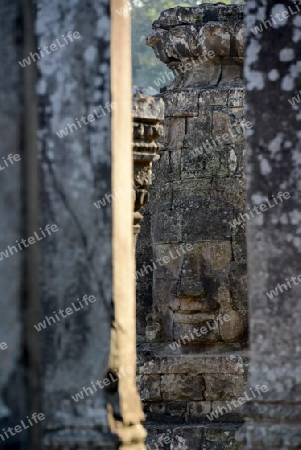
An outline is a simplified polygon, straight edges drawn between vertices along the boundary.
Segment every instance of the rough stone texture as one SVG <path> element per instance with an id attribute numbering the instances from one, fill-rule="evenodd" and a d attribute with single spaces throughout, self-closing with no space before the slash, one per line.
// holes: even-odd
<path id="1" fill-rule="evenodd" d="M 227 412 L 214 420 L 219 422 L 241 422 L 241 408 L 228 408 L 226 403 L 241 397 L 247 388 L 248 360 L 246 352 L 240 352 L 240 356 L 225 352 L 215 355 L 208 349 L 206 353 L 198 353 L 183 355 L 170 355 L 170 348 L 138 351 L 139 360 L 137 381 L 145 409 L 148 424 L 155 422 L 186 424 L 198 422 L 210 423 L 210 419 L 206 416 L 219 407 L 227 408 Z"/>
<path id="2" fill-rule="evenodd" d="M 164 147 L 160 160 L 155 166 L 156 185 L 150 208 L 152 216 L 152 229 L 154 256 L 161 260 L 169 256 L 172 261 L 154 269 L 154 303 L 163 317 L 165 337 L 169 340 L 178 339 L 194 325 L 217 318 L 218 313 L 229 313 L 232 323 L 221 323 L 217 329 L 200 340 L 211 342 L 242 342 L 242 337 L 246 329 L 246 274 L 245 241 L 242 234 L 230 223 L 244 210 L 244 185 L 243 172 L 244 158 L 243 135 L 243 84 L 240 70 L 238 78 L 235 70 L 226 82 L 221 78 L 218 83 L 209 78 L 203 87 L 197 73 L 190 70 L 192 82 L 176 89 L 171 84 L 162 95 L 166 106 Z M 239 31 L 242 26 L 242 7 L 218 5 L 207 5 L 191 8 L 176 8 L 163 12 L 154 25 L 154 33 L 146 40 L 155 50 L 157 56 L 168 64 L 176 59 L 182 64 L 188 58 L 195 62 L 198 56 L 202 57 L 211 50 L 215 56 L 199 67 L 206 75 L 210 72 L 207 66 L 220 66 L 216 56 L 241 67 L 243 56 L 234 45 L 241 37 Z M 192 245 L 192 251 L 184 251 L 183 243 Z M 239 270 L 239 280 L 235 274 Z M 239 282 L 241 289 L 236 289 Z"/>
<path id="3" fill-rule="evenodd" d="M 156 55 L 174 72 L 175 79 L 167 89 L 171 90 L 176 88 L 195 87 L 206 87 L 210 85 L 228 85 L 236 78 L 241 78 L 243 54 L 243 6 L 227 6 L 220 3 L 216 5 L 207 4 L 191 8 L 179 7 L 164 11 L 153 25 L 154 32 L 147 38 L 147 43 L 153 47 Z M 211 51 L 215 52 L 213 59 L 204 57 Z M 200 60 L 204 61 L 199 64 Z"/>
<path id="4" fill-rule="evenodd" d="M 142 450 L 146 449 L 143 443 L 147 433 L 141 424 L 145 417 L 143 413 L 137 389 L 135 376 L 136 358 L 135 346 L 136 342 L 135 323 L 135 298 L 134 268 L 133 247 L 131 251 L 132 261 L 127 261 L 127 273 L 130 277 L 125 277 L 122 284 L 119 279 L 122 268 L 116 265 L 124 263 L 125 259 L 123 250 L 124 244 L 123 239 L 120 239 L 121 251 L 116 244 L 114 254 L 117 259 L 115 263 L 114 294 L 115 318 L 112 325 L 112 336 L 110 366 L 111 372 L 122 370 L 126 367 L 132 367 L 132 374 L 121 378 L 118 383 L 118 389 L 108 389 L 107 396 L 113 407 L 112 422 L 114 424 L 112 428 L 119 437 L 121 442 L 120 449 L 125 450 L 129 449 Z M 134 248 L 140 228 L 140 223 L 143 217 L 139 211 L 143 205 L 148 202 L 148 193 L 147 189 L 151 183 L 152 177 L 152 161 L 159 158 L 155 153 L 159 147 L 156 141 L 162 134 L 163 129 L 160 123 L 163 118 L 164 105 L 162 99 L 155 99 L 151 96 L 140 93 L 134 95 L 131 113 L 132 117 L 128 117 L 129 123 L 133 117 L 133 137 L 130 133 L 130 141 L 133 151 L 131 155 L 126 154 L 127 164 L 129 156 L 134 160 L 133 169 L 133 180 L 134 196 L 130 196 L 129 186 L 124 185 L 124 189 L 134 201 L 133 225 L 134 230 L 132 242 Z M 123 198 L 117 195 L 114 202 L 114 211 L 115 231 L 117 221 L 122 226 L 124 218 L 120 212 L 124 205 Z M 114 172 L 115 183 L 118 178 L 123 176 L 123 160 L 115 161 L 115 168 L 118 162 L 119 171 Z M 114 76 L 113 80 L 119 87 L 118 77 Z M 121 230 L 120 238 L 127 238 Z M 122 133 L 128 133 L 129 129 L 125 127 Z M 120 120 L 112 123 L 118 125 Z M 122 136 L 119 131 L 117 139 Z M 131 268 L 131 262 L 133 262 L 133 272 Z M 123 146 L 123 141 L 118 143 Z M 120 270 L 120 274 L 116 268 Z"/>
<path id="5" fill-rule="evenodd" d="M 134 176 L 135 202 L 134 209 L 134 224 L 135 246 L 138 245 L 137 258 L 137 265 L 151 258 L 152 251 L 149 239 L 150 221 L 150 216 L 146 207 L 149 201 L 149 191 L 154 177 L 152 172 L 153 162 L 159 159 L 158 150 L 163 146 L 157 142 L 158 138 L 163 136 L 163 129 L 162 122 L 164 118 L 164 104 L 162 99 L 154 98 L 144 93 L 145 89 L 135 89 L 133 101 L 133 142 Z M 152 305 L 151 296 L 152 289 L 151 284 L 152 273 L 150 272 L 141 277 L 137 286 L 137 316 L 138 334 L 143 334 L 146 326 L 146 315 L 151 312 Z M 140 233 L 140 237 L 137 242 L 138 233 Z M 140 225 L 143 219 L 143 226 Z"/>
<path id="6" fill-rule="evenodd" d="M 299 365 L 301 351 L 300 302 L 301 285 L 291 279 L 300 275 L 300 252 L 301 248 L 300 229 L 301 188 L 300 179 L 300 105 L 289 101 L 300 92 L 301 55 L 300 8 L 288 1 L 277 3 L 270 1 L 248 1 L 246 22 L 247 32 L 245 77 L 247 84 L 247 116 L 254 125 L 252 132 L 247 135 L 247 191 L 248 205 L 258 205 L 269 199 L 276 198 L 279 192 L 288 192 L 290 197 L 273 206 L 248 224 L 248 262 L 251 348 L 249 385 L 266 384 L 268 389 L 264 396 L 249 404 L 244 413 L 247 421 L 240 433 L 240 440 L 246 450 L 301 449 L 301 418 L 300 409 L 301 387 L 301 373 Z M 279 13 L 280 20 L 275 19 L 275 24 L 264 26 L 263 32 L 256 35 L 250 29 L 273 17 Z M 271 298 L 267 294 L 278 286 L 278 294 Z M 286 284 L 281 294 L 278 284 Z"/>
<path id="7" fill-rule="evenodd" d="M 142 246 L 138 240 L 138 249 L 147 247 L 147 252 L 138 253 L 138 302 L 143 301 L 146 318 L 146 337 L 149 343 L 143 344 L 143 335 L 139 340 L 139 379 L 147 420 L 153 424 L 160 422 L 184 424 L 199 422 L 209 423 L 208 428 L 212 425 L 207 415 L 219 408 L 226 409 L 228 401 L 242 396 L 246 389 L 248 358 L 244 351 L 247 331 L 246 260 L 246 246 L 244 228 L 230 225 L 245 209 L 243 125 L 244 87 L 242 76 L 242 7 L 217 4 L 186 8 L 178 7 L 163 12 L 153 26 L 154 31 L 146 42 L 154 48 L 156 55 L 174 71 L 175 80 L 160 92 L 165 105 L 163 148 L 160 152 L 160 160 L 153 165 L 155 179 L 147 212 L 150 217 L 151 254 L 149 241 Z M 242 423 L 241 408 L 236 408 L 215 420 L 229 423 L 229 447 L 221 442 L 214 444 L 206 442 L 202 433 L 194 443 L 187 436 L 187 448 L 237 448 L 231 423 Z M 153 283 L 143 297 L 142 288 L 150 278 L 149 273 L 153 274 Z M 172 448 L 186 448 L 184 442 L 175 444 Z M 137 329 L 142 332 L 145 316 Z M 214 51 L 214 57 L 205 59 L 210 51 Z M 150 312 L 150 294 L 153 298 L 153 308 Z"/>
<path id="8" fill-rule="evenodd" d="M 17 63 L 22 54 L 23 41 L 20 37 L 21 29 L 19 21 L 21 2 L 17 0 L 9 2 L 0 2 L 0 53 L 1 61 L 0 74 L 1 78 L 0 103 L 0 132 L 1 136 L 0 145 L 1 168 L 0 177 L 0 219 L 1 223 L 0 246 L 0 252 L 5 251 L 8 245 L 12 246 L 21 237 L 25 227 L 22 217 L 23 200 L 22 191 L 22 170 L 24 170 L 24 149 L 20 145 L 20 140 L 22 117 L 22 99 L 21 95 L 22 81 L 22 69 Z M 17 421 L 22 419 L 22 415 L 26 409 L 26 401 L 24 381 L 24 366 L 21 362 L 23 350 L 21 346 L 22 338 L 22 332 L 21 323 L 24 324 L 24 316 L 20 309 L 20 295 L 22 287 L 22 265 L 24 261 L 24 255 L 20 252 L 0 261 L 1 292 L 0 311 L 0 344 L 6 343 L 8 349 L 0 349 L 0 428 L 14 426 Z M 26 442 L 26 432 L 11 438 L 12 443 L 17 449 Z M 6 168 L 2 157 L 6 160 L 9 154 L 19 154 L 22 159 Z"/>
<path id="9" fill-rule="evenodd" d="M 150 427 L 148 429 L 148 437 L 146 441 L 148 450 L 156 449 L 173 450 L 190 450 L 194 449 L 211 450 L 237 450 L 240 448 L 238 444 L 234 442 L 234 435 L 239 426 L 238 424 L 221 424 L 199 425 L 195 424 L 192 426 L 163 425 Z"/>
<path id="10" fill-rule="evenodd" d="M 160 158 L 156 152 L 163 146 L 156 142 L 163 134 L 163 129 L 162 122 L 164 118 L 164 104 L 162 99 L 152 97 L 142 93 L 136 93 L 133 98 L 133 108 L 132 112 L 133 122 L 133 148 L 134 170 L 134 185 L 135 193 L 134 216 L 134 225 L 135 243 L 136 245 L 137 235 L 140 231 L 140 223 L 142 219 L 142 214 L 138 211 L 149 202 L 149 194 L 148 189 L 152 181 L 152 163 Z"/>
<path id="11" fill-rule="evenodd" d="M 110 28 L 109 3 L 105 1 L 79 4 L 73 0 L 48 2 L 41 0 L 38 4 L 38 11 L 36 23 L 38 47 L 54 41 L 70 30 L 79 32 L 82 37 L 38 61 L 40 79 L 38 89 L 40 104 L 40 139 L 39 156 L 41 171 L 41 224 L 54 223 L 58 228 L 57 233 L 42 241 L 40 263 L 42 317 L 53 315 L 53 311 L 64 309 L 85 295 L 95 295 L 96 302 L 66 319 L 47 328 L 36 336 L 43 341 L 43 410 L 46 416 L 44 441 L 44 449 L 76 449 L 80 441 L 80 448 L 115 448 L 110 436 L 104 392 L 98 389 L 97 395 L 88 395 L 77 403 L 70 396 L 106 377 L 110 345 L 110 328 L 113 315 L 112 294 L 112 280 L 111 205 L 98 211 L 92 203 L 111 191 L 111 151 L 110 144 L 111 118 L 109 114 L 75 131 L 60 139 L 55 133 L 79 117 L 93 114 L 93 110 L 110 100 L 110 65 L 109 52 Z M 97 50 L 101 46 L 101 53 Z"/>

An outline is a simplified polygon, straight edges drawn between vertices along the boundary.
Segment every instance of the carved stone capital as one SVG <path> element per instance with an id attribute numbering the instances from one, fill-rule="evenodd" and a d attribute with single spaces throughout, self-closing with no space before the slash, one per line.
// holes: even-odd
<path id="1" fill-rule="evenodd" d="M 243 5 L 232 6 L 206 4 L 191 8 L 179 7 L 163 11 L 158 19 L 153 24 L 153 32 L 147 39 L 147 44 L 153 48 L 156 56 L 172 70 L 175 78 L 167 89 L 201 86 L 228 85 L 242 78 L 243 48 L 243 34 L 244 30 L 243 19 Z"/>

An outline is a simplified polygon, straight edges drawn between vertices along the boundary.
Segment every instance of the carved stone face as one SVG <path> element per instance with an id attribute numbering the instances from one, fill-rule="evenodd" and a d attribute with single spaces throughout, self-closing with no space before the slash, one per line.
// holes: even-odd
<path id="1" fill-rule="evenodd" d="M 230 278 L 232 254 L 230 241 L 212 241 L 210 242 L 201 242 L 188 245 L 172 244 L 156 244 L 157 268 L 154 272 L 154 283 L 155 303 L 161 317 L 168 340 L 175 340 L 188 336 L 187 342 L 196 342 L 211 343 L 221 341 L 233 341 L 242 334 L 245 328 L 245 315 L 233 309 L 230 291 Z"/>
<path id="2" fill-rule="evenodd" d="M 150 209 L 153 247 L 156 259 L 171 254 L 177 256 L 155 270 L 153 290 L 154 305 L 160 316 L 164 330 L 163 340 L 177 340 L 184 337 L 190 343 L 241 342 L 246 327 L 247 307 L 246 282 L 246 243 L 244 231 L 235 229 L 229 225 L 245 210 L 244 179 L 244 148 L 243 133 L 235 130 L 242 122 L 244 111 L 244 84 L 242 76 L 243 50 L 243 7 L 236 7 L 234 16 L 232 7 L 220 4 L 218 8 L 214 5 L 205 4 L 194 8 L 177 8 L 163 12 L 155 23 L 148 42 L 162 62 L 174 71 L 175 80 L 161 92 L 165 104 L 164 143 L 159 162 L 152 167 L 156 175 L 155 191 Z M 192 244 L 191 252 L 182 252 L 180 243 Z"/>

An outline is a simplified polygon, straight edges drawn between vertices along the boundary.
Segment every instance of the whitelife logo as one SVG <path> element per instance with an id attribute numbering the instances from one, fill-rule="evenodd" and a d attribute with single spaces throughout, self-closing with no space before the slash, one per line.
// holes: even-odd
<path id="1" fill-rule="evenodd" d="M 290 194 L 287 192 L 281 193 L 283 192 L 278 192 L 277 195 L 277 199 L 276 199 L 273 194 L 273 200 L 269 201 L 269 199 L 265 200 L 267 204 L 263 203 L 252 208 L 253 209 L 249 208 L 247 213 L 240 213 L 240 215 L 235 219 L 231 222 L 229 222 L 231 228 L 236 228 L 240 226 L 243 228 L 248 220 L 255 217 L 253 213 L 253 211 L 258 215 L 270 209 L 279 204 L 278 202 L 282 203 L 283 201 L 282 197 L 286 200 L 290 198 Z"/>
<path id="2" fill-rule="evenodd" d="M 211 413 L 205 416 L 211 421 L 215 419 L 218 419 L 218 417 L 224 414 L 232 412 L 233 408 L 237 408 L 242 405 L 246 403 L 246 402 L 256 398 L 257 395 L 262 395 L 262 393 L 266 393 L 268 391 L 268 387 L 266 385 L 262 385 L 262 386 L 257 385 L 254 390 L 257 392 L 255 393 L 252 388 L 249 389 L 252 395 L 251 399 L 250 397 L 249 399 L 248 394 L 247 392 L 244 393 L 244 397 L 240 397 L 236 400 L 226 401 L 227 406 L 219 406 L 216 410 L 211 412 Z M 232 404 L 233 406 L 230 405 Z"/>
<path id="3" fill-rule="evenodd" d="M 97 386 L 96 388 L 95 384 L 101 389 L 104 389 L 105 386 L 109 386 L 112 383 L 114 383 L 124 376 L 128 373 L 129 374 L 133 373 L 133 367 L 129 366 L 125 367 L 126 366 L 122 366 L 116 373 L 109 372 L 108 377 L 103 379 L 102 381 L 98 380 L 94 384 L 91 380 L 91 385 L 93 386 L 93 390 L 91 387 L 83 387 L 83 391 L 79 391 L 81 392 L 75 394 L 75 396 L 71 396 L 74 401 L 77 402 L 84 399 L 86 394 L 87 397 L 91 394 L 93 395 L 97 390 Z M 118 378 L 114 378 L 114 375 L 118 376 L 116 377 Z M 94 388 L 94 393 L 93 391 Z"/>
<path id="4" fill-rule="evenodd" d="M 30 52 L 30 56 L 18 62 L 22 68 L 26 68 L 25 67 L 30 65 L 31 63 L 41 59 L 41 57 L 45 57 L 47 55 L 44 55 L 43 51 L 48 55 L 56 51 L 60 48 L 64 47 L 69 44 L 68 40 L 66 39 L 68 38 L 72 43 L 73 41 L 72 36 L 74 39 L 78 39 L 81 37 L 79 32 L 75 31 L 75 32 L 68 31 L 67 38 L 62 34 L 63 41 L 64 39 L 65 44 L 63 44 L 58 40 L 60 39 L 56 39 L 57 44 L 53 43 L 49 46 L 44 46 L 42 50 L 38 47 L 40 54 L 38 53 L 34 53 Z M 50 47 L 50 51 L 48 51 L 48 47 Z"/>
<path id="5" fill-rule="evenodd" d="M 0 171 L 4 170 L 8 167 L 9 167 L 15 163 L 13 162 L 17 162 L 21 160 L 21 158 L 19 154 L 10 154 L 5 158 L 6 157 L 2 157 L 3 161 L 4 167 L 0 164 Z"/>
<path id="6" fill-rule="evenodd" d="M 47 236 L 44 231 L 48 232 L 48 236 L 53 232 L 57 232 L 58 228 L 56 224 L 51 225 L 47 224 L 44 230 L 40 227 L 40 229 L 42 237 L 39 237 L 38 233 L 34 231 L 34 237 L 30 237 L 27 239 L 28 243 L 27 245 L 26 239 L 21 239 L 21 243 L 17 240 L 16 240 L 19 250 L 18 250 L 16 246 L 8 246 L 6 250 L 2 252 L 0 252 L 0 261 L 2 261 L 3 257 L 8 258 L 9 256 L 14 254 L 13 250 L 17 253 L 18 253 L 20 249 L 21 251 L 25 248 L 29 247 L 29 245 L 31 245 L 47 237 Z M 23 244 L 23 249 L 22 247 Z"/>
<path id="7" fill-rule="evenodd" d="M 200 328 L 199 329 L 195 328 L 191 331 L 189 331 L 190 336 L 188 338 L 188 334 L 181 336 L 179 340 L 172 342 L 174 343 L 169 344 L 169 347 L 174 351 L 178 348 L 179 348 L 192 340 L 192 341 L 196 338 L 193 334 L 194 332 L 197 337 L 201 337 L 202 335 L 206 335 L 211 331 L 220 328 L 218 327 L 224 323 L 222 321 L 227 322 L 231 320 L 230 316 L 226 313 L 223 317 L 222 314 L 218 314 L 220 315 L 213 321 L 207 321 L 205 325 L 204 327 L 204 325 Z"/>
<path id="8" fill-rule="evenodd" d="M 22 420 L 20 421 L 21 425 L 17 425 L 12 428 L 13 427 L 9 427 L 5 430 L 3 427 L 3 434 L 0 434 L 0 438 L 4 441 L 12 436 L 15 436 L 16 433 L 19 433 L 29 428 L 29 427 L 34 425 L 34 423 L 32 423 L 32 419 L 36 424 L 40 421 L 44 420 L 45 418 L 44 414 L 40 413 L 38 415 L 35 411 L 32 415 L 30 419 L 27 415 L 27 422 L 29 426 Z M 4 433 L 5 437 L 3 435 Z M 7 434 L 9 433 L 10 435 Z"/>
<path id="9" fill-rule="evenodd" d="M 253 28 L 251 28 L 251 30 L 255 36 L 259 33 L 262 33 L 264 29 L 270 28 L 274 25 L 276 25 L 277 26 L 273 28 L 278 28 L 281 22 L 285 21 L 284 24 L 286 24 L 287 20 L 290 15 L 292 16 L 298 14 L 301 10 L 299 6 L 301 5 L 301 1 L 298 2 L 300 3 L 294 2 L 295 9 L 293 11 L 293 4 L 292 6 L 288 6 L 288 10 L 284 10 L 280 12 L 280 11 L 274 15 L 270 15 L 270 19 L 269 19 L 265 21 L 261 21 L 261 24 L 259 24 Z M 283 9 L 285 5 L 279 4 Z M 276 9 L 278 5 L 275 5 Z"/>
<path id="10" fill-rule="evenodd" d="M 78 130 L 78 128 L 82 128 L 82 123 L 81 125 L 80 121 L 85 125 L 89 125 L 90 123 L 95 121 L 95 117 L 96 118 L 98 119 L 103 117 L 103 115 L 106 115 L 104 108 L 100 105 L 99 107 L 101 110 L 103 114 L 99 115 L 98 115 L 96 110 L 94 108 L 93 113 L 95 114 L 90 114 L 87 116 L 83 116 L 79 119 L 76 117 L 75 119 L 77 123 L 73 122 L 72 124 L 68 123 L 66 127 L 62 129 L 58 132 L 56 132 L 57 136 L 61 139 L 65 136 L 67 136 L 74 131 Z M 115 102 L 109 103 L 111 102 L 107 102 L 104 107 L 107 109 L 108 113 L 111 113 L 111 110 L 115 110 L 118 106 Z"/>
<path id="11" fill-rule="evenodd" d="M 167 81 L 172 81 L 176 78 L 174 74 L 179 75 L 179 73 L 178 69 L 182 72 L 180 73 L 185 73 L 186 71 L 190 71 L 194 66 L 198 66 L 203 64 L 207 61 L 209 56 L 210 59 L 215 57 L 215 52 L 210 50 L 208 53 L 204 51 L 203 55 L 198 57 L 197 59 L 189 59 L 185 64 L 183 63 L 173 69 L 173 72 L 168 71 L 170 72 L 165 71 L 162 77 L 158 77 L 154 82 L 154 83 L 156 87 L 160 87 L 162 85 L 166 84 Z"/>
<path id="12" fill-rule="evenodd" d="M 139 276 L 141 277 L 148 273 L 149 269 L 151 273 L 155 269 L 157 269 L 157 264 L 160 266 L 166 265 L 170 263 L 171 261 L 176 259 L 189 252 L 193 250 L 193 245 L 189 244 L 185 244 L 186 249 L 184 248 L 184 244 L 180 244 L 180 249 L 176 249 L 176 254 L 173 253 L 172 250 L 169 250 L 169 255 L 171 256 L 165 255 L 161 258 L 157 258 L 156 261 L 150 260 L 152 265 L 146 265 L 144 264 L 141 270 L 137 270 L 136 275 L 132 275 L 137 279 Z"/>
<path id="13" fill-rule="evenodd" d="M 75 312 L 79 311 L 84 308 L 90 304 L 95 302 L 96 301 L 96 297 L 92 295 L 88 297 L 88 295 L 84 295 L 82 299 L 82 301 L 78 298 L 78 303 L 77 305 L 72 302 L 70 307 L 68 307 L 64 310 L 60 309 L 57 314 L 56 311 L 52 311 L 57 320 L 52 316 L 48 317 L 49 316 L 45 316 L 45 318 L 46 319 L 34 326 L 39 333 L 42 329 L 44 329 L 49 325 L 58 321 L 60 321 L 60 316 L 59 318 L 58 314 L 64 319 Z M 75 306 L 79 306 L 80 304 L 80 309 Z M 82 304 L 82 302 L 85 303 L 85 305 Z"/>

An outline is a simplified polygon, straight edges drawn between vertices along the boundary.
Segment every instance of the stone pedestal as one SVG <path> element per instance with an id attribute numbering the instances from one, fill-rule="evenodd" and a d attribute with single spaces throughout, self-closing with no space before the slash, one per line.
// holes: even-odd
<path id="1" fill-rule="evenodd" d="M 229 407 L 231 401 L 243 396 L 246 386 L 248 359 L 245 351 L 247 340 L 246 250 L 244 223 L 236 224 L 245 208 L 243 133 L 246 126 L 244 119 L 244 88 L 242 76 L 243 52 L 243 7 L 218 4 L 186 8 L 180 7 L 164 11 L 153 25 L 153 32 L 147 39 L 148 45 L 152 46 L 156 54 L 174 73 L 174 81 L 160 91 L 165 105 L 164 137 L 160 160 L 154 164 L 155 183 L 152 189 L 150 203 L 152 258 L 137 266 L 137 284 L 152 271 L 153 277 L 153 307 L 147 318 L 146 339 L 140 336 L 139 357 L 139 383 L 147 417 L 152 423 L 181 424 L 184 428 L 196 422 L 203 424 L 197 435 L 191 440 L 183 427 L 177 428 L 173 437 L 188 446 L 214 448 L 204 430 L 210 430 L 212 439 L 222 445 L 225 427 L 213 424 L 227 421 L 230 445 L 234 445 L 234 431 L 242 421 L 241 408 Z M 223 413 L 212 416 L 219 408 Z"/>
<path id="2" fill-rule="evenodd" d="M 247 116 L 254 126 L 247 137 L 247 189 L 248 207 L 260 209 L 261 213 L 248 222 L 248 259 L 250 326 L 250 369 L 249 386 L 254 389 L 256 385 L 266 385 L 269 390 L 248 404 L 244 411 L 246 422 L 238 436 L 245 450 L 284 450 L 301 448 L 301 381 L 300 358 L 301 353 L 300 300 L 301 289 L 300 264 L 301 241 L 300 234 L 301 189 L 300 178 L 301 141 L 300 128 L 300 105 L 291 97 L 298 96 L 301 88 L 300 77 L 301 40 L 300 27 L 300 8 L 287 1 L 277 5 L 273 2 L 263 3 L 256 1 L 246 5 L 247 23 L 246 58 L 245 72 L 247 95 Z M 263 26 L 263 32 L 254 33 L 255 25 Z"/>

